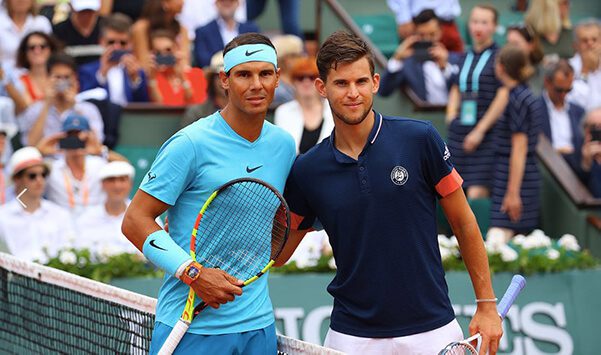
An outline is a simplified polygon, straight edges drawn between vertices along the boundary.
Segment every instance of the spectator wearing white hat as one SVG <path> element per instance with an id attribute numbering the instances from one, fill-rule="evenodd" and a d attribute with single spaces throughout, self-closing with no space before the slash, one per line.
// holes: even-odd
<path id="1" fill-rule="evenodd" d="M 102 182 L 102 188 L 106 195 L 105 204 L 91 206 L 76 219 L 76 226 L 80 236 L 76 242 L 76 248 L 86 248 L 94 253 L 107 254 L 130 253 L 140 253 L 121 232 L 121 226 L 125 211 L 130 202 L 129 197 L 133 185 L 134 167 L 126 161 L 114 161 L 105 165 L 100 169 L 99 176 Z"/>
<path id="2" fill-rule="evenodd" d="M 100 170 L 107 163 L 108 151 L 102 148 L 85 117 L 75 114 L 70 114 L 64 122 L 61 133 L 52 136 L 42 141 L 38 146 L 44 155 L 52 155 L 57 153 L 56 144 L 65 153 L 52 163 L 52 171 L 49 177 L 46 193 L 48 199 L 67 209 L 75 216 L 81 214 L 87 207 L 102 204 L 105 200 L 105 195 L 102 189 L 100 175 Z"/>
<path id="3" fill-rule="evenodd" d="M 8 169 L 15 191 L 21 192 L 28 189 L 20 196 L 19 200 L 15 199 L 0 207 L 0 244 L 4 244 L 8 252 L 24 260 L 45 262 L 47 258 L 46 252 L 49 256 L 54 256 L 57 251 L 67 246 L 70 240 L 76 238 L 70 216 L 68 212 L 54 203 L 43 198 L 49 167 L 43 160 L 39 151 L 32 147 L 25 147 L 15 152 L 10 159 Z"/>
<path id="4" fill-rule="evenodd" d="M 55 25 L 53 31 L 57 38 L 63 41 L 67 53 L 75 58 L 78 65 L 84 64 L 99 59 L 104 50 L 99 44 L 102 17 L 100 17 L 99 12 L 101 4 L 101 0 L 70 0 L 71 13 L 68 19 Z"/>
<path id="5" fill-rule="evenodd" d="M 10 145 L 10 141 L 16 133 L 16 126 L 4 122 L 0 122 L 0 206 L 11 200 L 14 195 L 13 190 L 8 188 L 8 182 L 7 173 L 5 167 L 5 161 L 7 161 L 11 154 L 12 149 Z"/>

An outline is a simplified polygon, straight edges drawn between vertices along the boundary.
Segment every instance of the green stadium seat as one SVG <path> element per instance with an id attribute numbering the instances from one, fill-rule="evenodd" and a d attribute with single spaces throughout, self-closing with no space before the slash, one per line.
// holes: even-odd
<path id="1" fill-rule="evenodd" d="M 400 42 L 399 39 L 395 19 L 392 14 L 377 14 L 373 15 L 359 15 L 353 16 L 354 21 L 363 32 L 374 44 L 387 58 L 391 57 Z"/>
<path id="2" fill-rule="evenodd" d="M 135 174 L 133 187 L 130 197 L 133 197 L 139 186 L 144 176 L 147 172 L 155 158 L 159 148 L 135 146 L 117 146 L 116 151 L 127 158 L 135 168 Z"/>

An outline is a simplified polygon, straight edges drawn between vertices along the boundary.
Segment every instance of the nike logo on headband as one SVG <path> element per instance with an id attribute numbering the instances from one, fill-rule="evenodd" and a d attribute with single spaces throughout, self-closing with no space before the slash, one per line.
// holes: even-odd
<path id="1" fill-rule="evenodd" d="M 263 51 L 263 49 L 258 49 L 260 50 L 251 51 L 250 53 L 247 49 L 245 53 L 246 56 L 250 56 L 258 52 Z"/>
<path id="2" fill-rule="evenodd" d="M 151 246 L 160 250 L 166 251 L 167 250 L 155 244 L 155 239 L 154 239 L 149 242 L 149 243 Z"/>

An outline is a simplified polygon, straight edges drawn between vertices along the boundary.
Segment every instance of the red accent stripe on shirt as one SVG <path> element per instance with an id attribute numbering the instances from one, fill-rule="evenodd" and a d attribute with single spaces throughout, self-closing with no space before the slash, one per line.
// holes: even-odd
<path id="1" fill-rule="evenodd" d="M 438 193 L 443 197 L 447 196 L 462 186 L 463 180 L 461 176 L 458 173 L 454 167 L 453 170 L 447 176 L 443 177 L 435 187 Z"/>

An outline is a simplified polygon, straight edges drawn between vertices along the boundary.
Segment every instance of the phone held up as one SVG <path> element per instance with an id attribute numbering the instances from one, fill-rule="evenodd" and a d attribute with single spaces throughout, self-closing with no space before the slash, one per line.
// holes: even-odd
<path id="1" fill-rule="evenodd" d="M 590 130 L 591 137 L 591 141 L 594 141 L 601 142 L 601 127 L 592 127 Z"/>
<path id="2" fill-rule="evenodd" d="M 80 149 L 85 148 L 85 141 L 81 140 L 77 135 L 68 135 L 68 136 L 59 140 L 59 148 L 62 149 Z"/>
<path id="3" fill-rule="evenodd" d="M 157 65 L 162 65 L 166 66 L 171 67 L 175 66 L 176 62 L 176 57 L 172 54 L 165 54 L 157 53 L 155 56 L 155 60 Z"/>
<path id="4" fill-rule="evenodd" d="M 115 49 L 111 54 L 108 61 L 116 63 L 119 62 L 124 55 L 129 54 L 132 52 L 128 50 L 119 49 Z"/>
<path id="5" fill-rule="evenodd" d="M 433 60 L 432 56 L 430 55 L 429 51 L 433 44 L 432 41 L 418 41 L 414 43 L 412 47 L 414 51 L 414 55 L 413 55 L 416 60 L 420 62 L 424 62 L 429 60 Z"/>

